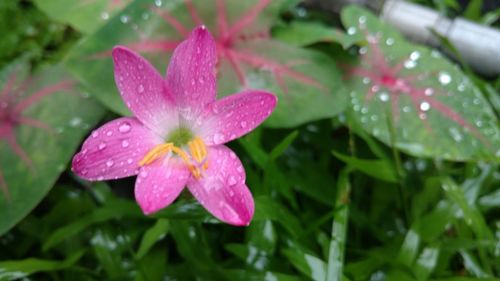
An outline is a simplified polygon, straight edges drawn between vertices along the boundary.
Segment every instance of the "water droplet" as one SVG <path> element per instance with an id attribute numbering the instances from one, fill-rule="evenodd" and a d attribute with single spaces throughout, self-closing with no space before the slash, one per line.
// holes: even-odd
<path id="1" fill-rule="evenodd" d="M 120 21 L 124 24 L 128 23 L 130 21 L 130 17 L 127 15 L 121 15 L 120 17 Z"/>
<path id="2" fill-rule="evenodd" d="M 113 132 L 111 131 L 109 131 L 105 134 L 109 137 L 113 135 Z"/>
<path id="3" fill-rule="evenodd" d="M 98 150 L 102 150 L 105 149 L 107 145 L 103 142 L 104 143 L 100 143 L 98 147 L 100 149 Z"/>
<path id="4" fill-rule="evenodd" d="M 114 161 L 110 159 L 110 161 L 109 159 L 106 163 L 106 165 L 108 168 L 113 166 L 114 165 Z"/>
<path id="5" fill-rule="evenodd" d="M 377 85 L 373 85 L 371 88 L 371 91 L 374 93 L 378 92 L 380 89 L 381 88 Z"/>
<path id="6" fill-rule="evenodd" d="M 95 138 L 98 137 L 99 133 L 97 131 L 93 131 L 91 136 L 93 137 L 91 138 Z"/>
<path id="7" fill-rule="evenodd" d="M 355 27 L 349 27 L 347 31 L 347 32 L 349 35 L 353 35 L 356 34 L 357 30 Z"/>
<path id="8" fill-rule="evenodd" d="M 237 182 L 236 178 L 234 176 L 230 176 L 228 182 L 229 185 L 232 186 L 236 184 Z"/>
<path id="9" fill-rule="evenodd" d="M 246 121 L 242 121 L 240 124 L 241 128 L 246 128 L 247 126 L 247 122 Z"/>
<path id="10" fill-rule="evenodd" d="M 453 139 L 457 142 L 461 142 L 463 139 L 463 137 L 459 130 L 460 129 L 454 128 L 456 127 L 451 127 L 449 130 L 450 133 Z"/>
<path id="11" fill-rule="evenodd" d="M 131 126 L 130 123 L 126 122 L 123 122 L 119 127 L 119 131 L 122 133 L 126 133 L 130 131 L 131 130 Z"/>
<path id="12" fill-rule="evenodd" d="M 128 164 L 132 164 L 133 163 L 133 159 L 129 158 L 127 161 Z"/>
<path id="13" fill-rule="evenodd" d="M 372 80 L 368 77 L 364 77 L 362 80 L 363 84 L 369 84 L 371 81 Z"/>
<path id="14" fill-rule="evenodd" d="M 406 62 L 405 60 L 404 67 L 407 69 L 412 69 L 416 67 L 417 66 L 417 62 L 413 60 L 407 60 Z"/>
<path id="15" fill-rule="evenodd" d="M 427 115 L 424 113 L 420 113 L 419 116 L 419 118 L 423 120 L 427 119 Z"/>
<path id="16" fill-rule="evenodd" d="M 445 72 L 440 72 L 438 77 L 439 81 L 442 85 L 448 85 L 452 80 L 452 78 L 449 73 Z"/>
<path id="17" fill-rule="evenodd" d="M 139 175 L 143 178 L 146 178 L 148 175 L 148 173 L 144 170 L 142 170 Z"/>
<path id="18" fill-rule="evenodd" d="M 360 55 L 364 55 L 368 52 L 368 48 L 367 47 L 363 47 L 359 49 L 359 53 Z"/>
<path id="19" fill-rule="evenodd" d="M 403 108 L 403 112 L 407 113 L 410 112 L 411 112 L 411 107 L 409 106 L 404 106 Z"/>
<path id="20" fill-rule="evenodd" d="M 104 177 L 102 176 L 98 176 L 97 179 L 99 181 L 103 181 L 104 179 Z"/>
<path id="21" fill-rule="evenodd" d="M 102 12 L 101 15 L 100 14 L 102 20 L 108 20 L 109 18 L 109 13 L 105 12 Z"/>
<path id="22" fill-rule="evenodd" d="M 213 140 L 216 143 L 220 143 L 224 142 L 225 138 L 225 136 L 223 134 L 217 133 L 215 135 L 214 133 Z"/>
<path id="23" fill-rule="evenodd" d="M 154 2 L 155 6 L 160 7 L 163 5 L 163 4 L 162 0 L 155 0 Z"/>
<path id="24" fill-rule="evenodd" d="M 425 95 L 428 96 L 432 96 L 434 93 L 434 89 L 430 88 L 426 88 L 424 92 Z"/>
<path id="25" fill-rule="evenodd" d="M 145 90 L 143 85 L 141 84 L 140 84 L 137 89 L 138 93 L 140 93 L 140 94 L 144 92 L 144 90 Z"/>
<path id="26" fill-rule="evenodd" d="M 413 60 L 417 60 L 419 59 L 421 55 L 420 52 L 416 51 L 413 51 L 410 55 L 410 59 Z"/>
<path id="27" fill-rule="evenodd" d="M 82 122 L 82 119 L 78 117 L 75 117 L 71 119 L 70 122 L 70 126 L 75 127 L 79 126 Z"/>
<path id="28" fill-rule="evenodd" d="M 386 41 L 386 45 L 391 46 L 395 43 L 395 40 L 392 38 L 388 38 Z"/>
<path id="29" fill-rule="evenodd" d="M 427 102 L 425 101 L 421 103 L 420 106 L 420 110 L 423 111 L 428 111 L 430 108 L 430 104 Z"/>
<path id="30" fill-rule="evenodd" d="M 358 20 L 359 24 L 363 24 L 362 25 L 366 23 L 366 17 L 364 16 L 360 16 Z"/>
<path id="31" fill-rule="evenodd" d="M 386 102 L 389 101 L 390 97 L 388 93 L 384 92 L 382 92 L 381 94 L 380 92 L 379 98 L 382 102 Z"/>
<path id="32" fill-rule="evenodd" d="M 123 148 L 127 148 L 129 146 L 129 142 L 127 140 L 123 140 L 121 143 L 121 144 Z"/>

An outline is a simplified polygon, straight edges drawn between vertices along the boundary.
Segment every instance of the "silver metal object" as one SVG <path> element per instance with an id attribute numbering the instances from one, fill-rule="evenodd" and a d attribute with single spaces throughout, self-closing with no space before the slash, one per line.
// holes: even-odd
<path id="1" fill-rule="evenodd" d="M 305 0 L 305 5 L 319 8 L 329 11 L 339 13 L 344 6 L 350 4 L 357 4 L 366 6 L 380 14 L 381 18 L 399 30 L 412 41 L 429 45 L 435 47 L 440 47 L 440 42 L 430 30 L 434 30 L 441 35 L 447 38 L 455 47 L 463 59 L 477 72 L 483 75 L 492 77 L 500 75 L 500 30 L 481 25 L 459 18 L 452 20 L 431 9 L 401 0 L 309 0 Z"/>
<path id="2" fill-rule="evenodd" d="M 455 47 L 465 61 L 477 72 L 487 76 L 493 76 L 500 75 L 500 31 L 495 29 L 484 26 L 459 18 L 451 20 L 441 15 L 435 11 L 409 2 L 398 0 L 387 0 L 381 11 L 382 19 L 394 26 L 413 41 L 428 44 L 435 47 L 439 47 L 440 43 L 438 39 L 432 34 L 431 29 L 437 32 L 448 39 Z"/>

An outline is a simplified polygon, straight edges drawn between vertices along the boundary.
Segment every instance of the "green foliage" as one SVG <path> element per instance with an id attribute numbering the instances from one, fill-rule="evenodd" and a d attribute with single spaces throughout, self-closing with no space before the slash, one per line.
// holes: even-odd
<path id="1" fill-rule="evenodd" d="M 223 224 L 210 215 L 187 191 L 169 207 L 151 216 L 144 216 L 134 200 L 133 178 L 90 184 L 75 177 L 68 163 L 78 145 L 93 128 L 115 116 L 101 107 L 100 102 L 113 112 L 126 113 L 114 86 L 112 64 L 108 52 L 113 45 L 137 43 L 139 39 L 180 40 L 179 36 L 152 8 L 168 11 L 191 28 L 189 12 L 182 1 L 126 1 L 84 0 L 80 1 L 36 0 L 36 5 L 50 16 L 50 21 L 29 1 L 0 1 L 0 13 L 12 14 L 12 23 L 0 18 L 3 39 L 1 64 L 10 63 L 0 73 L 0 88 L 5 90 L 14 72 L 17 83 L 29 85 L 19 94 L 22 100 L 49 86 L 63 82 L 63 87 L 28 107 L 22 116 L 39 120 L 49 125 L 47 130 L 22 126 L 14 128 L 14 136 L 33 163 L 30 169 L 4 138 L 0 138 L 0 170 L 7 186 L 0 190 L 0 280 L 198 280 L 359 281 L 364 280 L 409 281 L 500 281 L 500 172 L 497 165 L 500 138 L 498 116 L 500 109 L 499 80 L 486 81 L 467 70 L 463 71 L 434 50 L 410 44 L 399 34 L 363 9 L 351 7 L 329 22 L 306 9 L 294 7 L 297 1 L 274 1 L 249 30 L 249 34 L 271 26 L 274 39 L 241 48 L 284 62 L 300 58 L 308 61 L 307 65 L 295 65 L 291 68 L 329 85 L 326 94 L 288 77 L 288 93 L 284 92 L 269 69 L 247 68 L 245 73 L 250 85 L 278 92 L 280 106 L 267 125 L 229 144 L 242 160 L 255 202 L 255 215 L 249 227 L 239 228 Z M 358 53 L 373 55 L 376 51 L 371 34 L 375 34 L 385 61 L 392 66 L 418 50 L 417 63 L 404 70 L 405 77 L 422 72 L 447 72 L 452 80 L 442 86 L 437 73 L 419 81 L 418 87 L 436 89 L 433 96 L 448 107 L 428 115 L 423 123 L 416 110 L 404 112 L 410 100 L 402 91 L 399 118 L 378 93 L 372 100 L 364 100 L 371 85 L 348 71 L 353 68 L 370 69 Z M 420 1 L 448 13 L 462 13 L 473 20 L 493 23 L 499 11 L 481 11 L 481 1 L 472 1 L 462 9 L 456 0 Z M 218 85 L 223 96 L 240 88 L 237 77 L 227 64 Z M 229 19 L 232 23 L 257 0 L 238 1 L 226 0 Z M 213 2 L 193 1 L 210 28 L 217 26 Z M 21 31 L 31 24 L 42 30 L 49 26 L 58 26 L 54 31 L 42 32 L 27 44 Z M 165 68 L 169 54 L 153 52 L 146 55 L 158 67 Z M 74 45 L 61 38 L 77 38 L 73 28 L 83 33 L 82 43 Z M 47 65 L 47 59 L 54 61 L 63 56 L 65 64 Z M 28 62 L 15 60 L 26 50 Z M 358 28 L 362 17 L 367 33 Z M 109 13 L 109 19 L 102 20 L 103 12 Z M 451 119 L 448 108 L 457 113 Z M 0 111 L 6 106 L 0 101 Z"/>

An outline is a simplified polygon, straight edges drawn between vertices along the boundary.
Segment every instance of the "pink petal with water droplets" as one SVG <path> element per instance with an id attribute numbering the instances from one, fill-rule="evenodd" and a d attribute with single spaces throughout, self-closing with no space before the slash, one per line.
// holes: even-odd
<path id="1" fill-rule="evenodd" d="M 80 152 L 73 157 L 72 168 L 75 173 L 82 178 L 93 181 L 100 180 L 116 179 L 136 175 L 138 172 L 138 164 L 149 151 L 157 145 L 162 143 L 162 139 L 147 128 L 135 118 L 124 117 L 109 122 L 93 132 L 84 143 Z"/>
<path id="2" fill-rule="evenodd" d="M 214 40 L 208 30 L 203 26 L 194 29 L 190 36 L 175 49 L 168 67 L 166 79 L 168 87 L 172 92 L 181 111 L 188 120 L 202 110 L 206 104 L 215 100 L 216 94 L 216 70 L 217 54 Z"/>
<path id="3" fill-rule="evenodd" d="M 276 105 L 277 99 L 274 95 L 263 91 L 255 90 L 250 90 L 240 93 L 231 95 L 217 101 L 208 105 L 204 111 L 201 125 L 195 129 L 207 145 L 216 145 L 225 143 L 235 139 L 251 131 L 264 121 L 272 112 Z"/>
<path id="4" fill-rule="evenodd" d="M 171 204 L 178 196 L 185 186 L 187 181 L 190 176 L 190 173 L 185 164 L 179 162 L 171 158 L 169 159 L 159 160 L 149 165 L 142 167 L 137 178 L 135 186 L 135 196 L 136 200 L 145 214 L 151 214 Z"/>
<path id="5" fill-rule="evenodd" d="M 245 183 L 246 176 L 242 165 L 235 153 L 225 146 L 220 145 L 208 148 L 208 169 L 202 172 L 202 177 L 198 179 L 191 177 L 187 184 L 190 191 L 209 212 L 222 221 L 237 226 L 245 226 L 249 224 L 254 214 L 254 202 L 251 194 Z"/>
<path id="6" fill-rule="evenodd" d="M 114 47 L 112 54 L 115 68 L 115 81 L 123 100 L 135 116 L 144 124 L 159 134 L 163 136 L 171 129 L 178 124 L 178 116 L 175 104 L 174 99 L 169 92 L 162 77 L 150 63 L 139 55 L 125 47 Z"/>

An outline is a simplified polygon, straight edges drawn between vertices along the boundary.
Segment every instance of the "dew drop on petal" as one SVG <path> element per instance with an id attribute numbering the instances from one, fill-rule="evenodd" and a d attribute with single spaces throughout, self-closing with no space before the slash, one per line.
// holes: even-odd
<path id="1" fill-rule="evenodd" d="M 129 146 L 129 142 L 127 140 L 123 140 L 121 143 L 121 144 L 123 148 L 127 148 Z"/>
<path id="2" fill-rule="evenodd" d="M 215 135 L 214 133 L 213 140 L 215 143 L 219 143 L 224 142 L 225 138 L 225 136 L 223 134 L 217 133 Z"/>
<path id="3" fill-rule="evenodd" d="M 247 126 L 247 122 L 246 121 L 242 121 L 240 124 L 241 128 L 246 128 Z"/>
<path id="4" fill-rule="evenodd" d="M 112 167 L 114 165 L 114 161 L 110 159 L 110 160 L 107 161 L 106 164 L 107 167 Z"/>
<path id="5" fill-rule="evenodd" d="M 98 150 L 102 150 L 105 149 L 107 145 L 105 145 L 107 144 L 103 142 L 101 143 L 100 143 L 98 147 L 100 149 Z"/>
<path id="6" fill-rule="evenodd" d="M 108 136 L 109 137 L 113 135 L 113 132 L 112 131 L 108 131 L 106 134 L 106 136 Z"/>
<path id="7" fill-rule="evenodd" d="M 95 138 L 98 137 L 99 133 L 97 131 L 93 131 L 91 136 L 93 137 L 91 138 Z"/>
<path id="8" fill-rule="evenodd" d="M 430 105 L 429 103 L 424 101 L 424 103 L 423 101 L 420 105 L 420 110 L 424 111 L 428 111 L 430 109 Z"/>
<path id="9" fill-rule="evenodd" d="M 144 91 L 145 90 L 143 85 L 141 84 L 140 84 L 137 89 L 138 93 L 143 93 Z"/>
<path id="10" fill-rule="evenodd" d="M 230 176 L 228 180 L 228 184 L 231 186 L 235 185 L 237 182 L 236 178 L 234 176 Z"/>
<path id="11" fill-rule="evenodd" d="M 130 131 L 131 127 L 131 125 L 127 122 L 123 122 L 119 127 L 119 131 L 122 133 L 126 133 Z"/>

